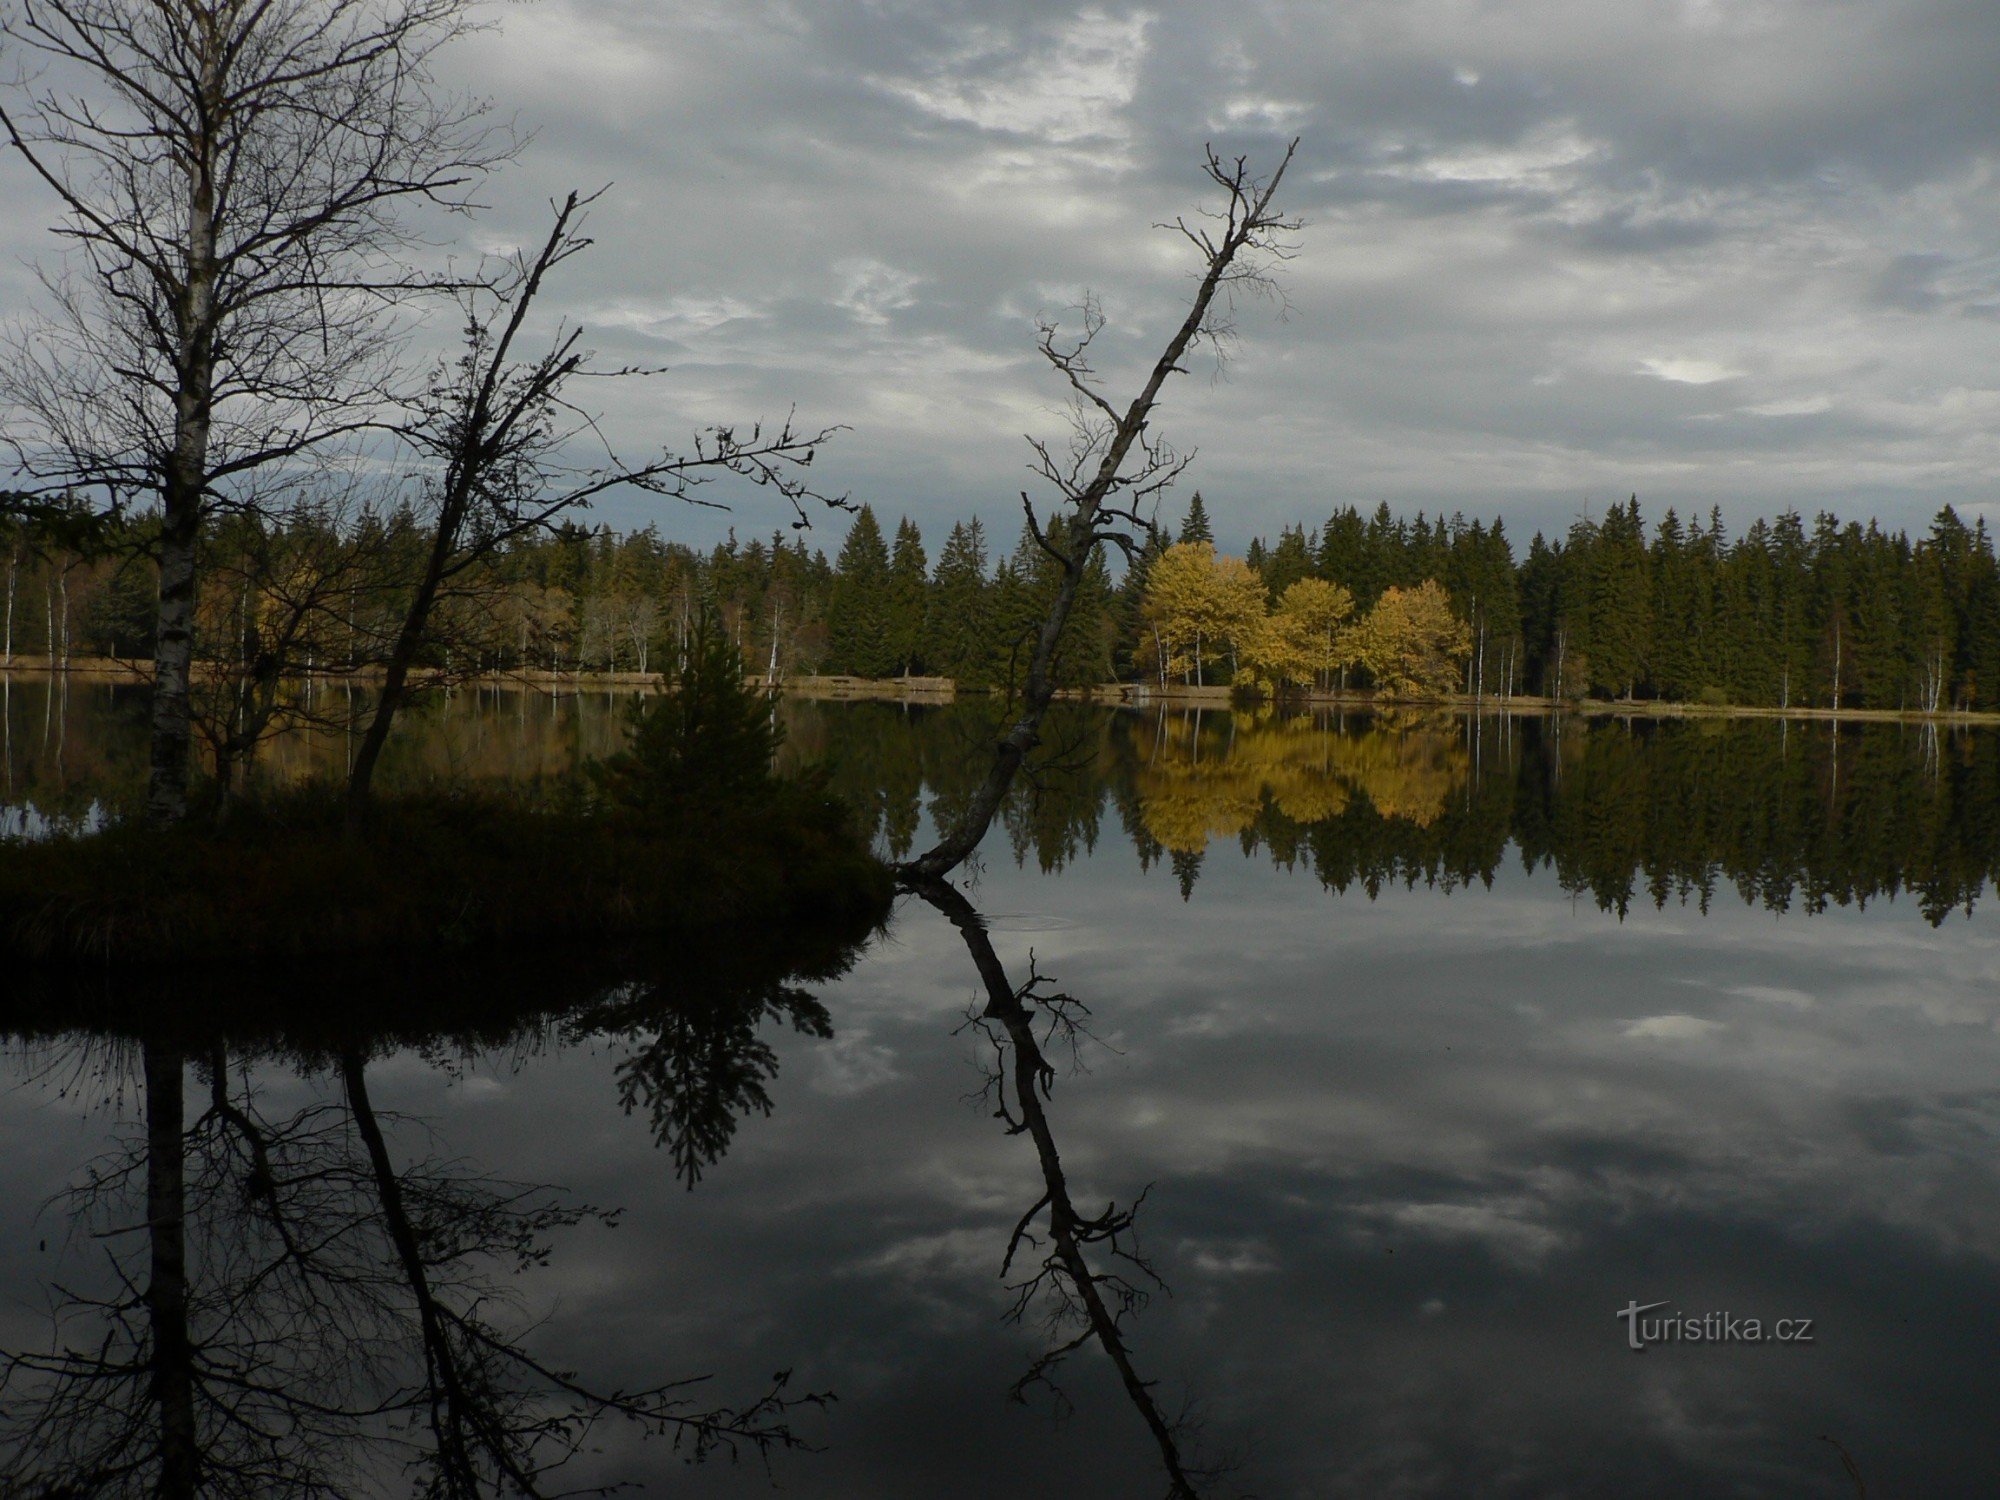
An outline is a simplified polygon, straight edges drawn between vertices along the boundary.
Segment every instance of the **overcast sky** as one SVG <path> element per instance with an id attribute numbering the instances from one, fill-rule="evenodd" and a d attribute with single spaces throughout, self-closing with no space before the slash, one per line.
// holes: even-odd
<path id="1" fill-rule="evenodd" d="M 591 225 L 600 245 L 552 293 L 606 355 L 671 365 L 670 375 L 615 398 L 610 427 L 637 448 L 711 420 L 778 414 L 853 428 L 823 455 L 826 482 L 921 522 L 933 552 L 948 521 L 977 511 L 1012 542 L 1029 432 L 1060 431 L 1059 392 L 1033 357 L 1033 320 L 1095 292 L 1110 320 L 1105 365 L 1121 401 L 1177 316 L 1191 285 L 1185 246 L 1148 226 L 1200 202 L 1202 143 L 1270 163 L 1293 133 L 1303 140 L 1283 201 L 1307 221 L 1283 281 L 1290 308 L 1244 307 L 1237 358 L 1220 381 L 1206 367 L 1175 384 L 1157 426 L 1198 458 L 1171 509 L 1200 487 L 1226 547 L 1347 503 L 1503 515 L 1519 539 L 1637 490 L 1649 515 L 1719 505 L 1732 527 L 1789 504 L 1922 527 L 1939 505 L 2000 502 L 2000 7 L 1991 0 L 1309 0 L 1140 7 L 984 0 L 541 0 L 492 7 L 493 30 L 454 49 L 447 67 L 537 133 L 490 193 L 480 244 L 536 237 L 551 193 L 614 182 Z M 48 215 L 8 171 L 8 246 L 29 254 Z M 733 519 L 680 510 L 660 517 L 668 533 L 706 542 Z M 769 530 L 779 510 L 751 494 L 735 510 L 739 530 Z"/>

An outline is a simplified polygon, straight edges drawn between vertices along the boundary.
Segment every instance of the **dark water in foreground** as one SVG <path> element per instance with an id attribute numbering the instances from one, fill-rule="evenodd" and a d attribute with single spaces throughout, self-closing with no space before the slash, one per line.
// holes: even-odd
<path id="1" fill-rule="evenodd" d="M 1046 1321 L 1061 1282 L 1011 1293 L 1043 1264 L 1050 1146 L 1080 1214 L 1139 1208 L 1086 1254 L 1151 1295 L 1120 1330 L 1188 1462 L 1224 1464 L 1219 1495 L 1855 1495 L 1842 1450 L 1877 1497 L 1999 1494 L 2000 946 L 1986 892 L 2000 848 L 2000 745 L 1994 737 L 1775 725 L 1293 724 L 1076 714 L 1059 727 L 1053 764 L 989 840 L 970 896 L 1010 987 L 1039 975 L 1090 1012 L 1073 1054 L 1037 1005 L 1035 1035 L 1054 1070 L 1042 1129 L 1014 1133 L 1016 1038 L 966 1021 L 985 1001 L 978 940 L 915 900 L 859 955 L 794 934 L 728 935 L 715 951 L 620 955 L 92 993 L 63 1010 L 17 988 L 5 1073 L 0 1347 L 49 1351 L 52 1306 L 76 1360 L 16 1372 L 3 1397 L 11 1421 L 63 1398 L 52 1462 L 109 1451 L 120 1414 L 148 1417 L 152 1309 L 128 1304 L 113 1267 L 147 1273 L 146 1192 L 170 1159 L 185 1173 L 190 1331 L 207 1445 L 269 1494 L 313 1454 L 333 1493 L 406 1491 L 402 1462 L 437 1450 L 423 1308 L 432 1303 L 432 1365 L 462 1363 L 520 1450 L 547 1461 L 576 1431 L 543 1425 L 580 1404 L 537 1372 L 567 1370 L 600 1394 L 706 1373 L 679 1411 L 747 1404 L 788 1369 L 787 1395 L 833 1391 L 836 1403 L 763 1413 L 817 1448 L 687 1467 L 671 1445 L 607 1414 L 547 1490 L 629 1477 L 660 1493 L 870 1496 L 1160 1495 L 1162 1449 L 1097 1347 L 1077 1351 L 1023 1406 L 1008 1390 L 1079 1326 Z M 921 838 L 976 766 L 977 712 L 791 705 L 792 753 L 827 760 L 891 845 Z M 508 700 L 452 707 L 403 763 L 503 775 L 516 752 L 550 770 L 615 719 Z M 126 728 L 92 709 L 69 724 L 66 769 L 17 758 L 8 775 L 53 808 L 89 804 L 81 754 L 114 794 Z M 1620 1308 L 1663 1301 L 1645 1317 L 1811 1319 L 1810 1342 L 1678 1342 L 1632 1351 Z M 220 1415 L 230 1403 L 282 1438 L 283 1464 Z M 573 1207 L 623 1208 L 615 1228 Z M 504 724 L 557 726 L 509 742 Z"/>

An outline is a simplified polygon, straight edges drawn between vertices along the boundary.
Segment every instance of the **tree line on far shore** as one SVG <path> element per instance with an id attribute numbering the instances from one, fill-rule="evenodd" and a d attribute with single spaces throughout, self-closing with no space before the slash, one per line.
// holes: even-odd
<path id="1" fill-rule="evenodd" d="M 1728 538 L 1718 516 L 1686 524 L 1670 509 L 1649 532 L 1635 498 L 1516 555 L 1502 523 L 1337 510 L 1322 527 L 1290 526 L 1236 558 L 1216 553 L 1205 504 L 1198 493 L 1176 527 L 1159 526 L 1119 578 L 1094 558 L 1058 657 L 1061 680 L 1374 689 L 1406 697 L 1455 692 L 1928 711 L 2000 708 L 2000 570 L 1983 520 L 1969 526 L 1947 507 L 1921 536 L 1789 512 Z M 864 504 L 833 560 L 793 532 L 695 550 L 646 528 L 621 534 L 569 522 L 501 548 L 452 591 L 427 665 L 436 670 L 657 671 L 675 662 L 704 610 L 712 611 L 758 675 L 948 676 L 963 687 L 1005 689 L 1018 682 L 1057 571 L 1028 530 L 998 557 L 978 519 L 953 524 L 934 557 L 908 517 L 888 533 Z M 214 662 L 253 665 L 295 581 L 313 579 L 309 623 L 288 618 L 287 664 L 337 670 L 377 660 L 424 538 L 413 517 L 396 514 L 350 522 L 298 512 L 276 527 L 238 521 L 209 528 L 197 619 L 198 653 Z M 0 536 L 5 656 L 149 655 L 156 578 L 143 517 L 86 553 L 18 524 Z"/>

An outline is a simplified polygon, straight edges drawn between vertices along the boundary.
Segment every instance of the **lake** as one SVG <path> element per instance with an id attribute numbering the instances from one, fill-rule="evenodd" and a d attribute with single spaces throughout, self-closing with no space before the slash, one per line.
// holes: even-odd
<path id="1" fill-rule="evenodd" d="M 147 1198 L 175 1173 L 188 1200 L 186 1323 L 204 1443 L 253 1492 L 399 1493 L 455 1444 L 477 1461 L 483 1413 L 535 1464 L 578 1450 L 547 1488 L 635 1480 L 654 1493 L 1157 1497 L 1176 1464 L 1216 1495 L 1301 1496 L 1938 1496 L 1999 1494 L 2000 940 L 1989 897 L 2000 855 L 2000 735 L 1889 725 L 1143 713 L 1074 707 L 1051 718 L 1043 767 L 1016 794 L 951 911 L 910 898 L 858 953 L 800 933 L 729 934 L 667 953 L 439 957 L 400 968 L 14 987 L 6 1015 L 0 1346 L 20 1356 L 3 1399 L 46 1469 L 100 1462 L 102 1493 L 148 1440 Z M 785 702 L 788 760 L 822 765 L 891 853 L 916 849 L 975 781 L 994 710 L 977 700 L 950 707 Z M 6 687 L 6 827 L 28 834 L 129 802 L 144 771 L 142 704 L 128 692 L 21 680 Z M 384 768 L 396 780 L 552 777 L 618 743 L 619 700 L 487 691 L 432 705 Z M 1063 1197 L 1137 1389 L 1095 1341 L 1047 1361 L 1087 1329 L 1045 1204 Z M 700 1434 L 672 1419 L 728 1407 L 721 1424 L 800 1441 L 685 1463 Z M 342 735 L 278 746 L 272 775 L 339 769 Z M 994 985 L 1021 998 L 1017 1030 L 997 1018 Z M 656 1432 L 576 1393 L 636 1403 Z"/>

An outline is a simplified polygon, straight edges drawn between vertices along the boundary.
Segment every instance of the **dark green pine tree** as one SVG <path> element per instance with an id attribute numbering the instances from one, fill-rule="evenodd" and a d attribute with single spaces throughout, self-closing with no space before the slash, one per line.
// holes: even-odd
<path id="1" fill-rule="evenodd" d="M 1335 512 L 1322 527 L 1316 555 L 1316 576 L 1347 588 L 1355 601 L 1357 612 L 1363 612 L 1373 604 L 1380 589 L 1371 590 L 1366 576 L 1367 528 L 1356 509 L 1350 506 Z"/>
<path id="2" fill-rule="evenodd" d="M 1548 691 L 1555 696 L 1572 698 L 1586 696 L 1593 683 L 1594 622 L 1593 617 L 1594 579 L 1601 527 L 1586 514 L 1573 523 L 1559 553 L 1553 612 L 1554 626 Z"/>
<path id="3" fill-rule="evenodd" d="M 1118 636 L 1118 599 L 1109 570 L 1103 546 L 1097 547 L 1087 561 L 1061 644 L 1057 667 L 1058 681 L 1065 685 L 1094 686 L 1114 680 L 1114 653 Z"/>
<path id="4" fill-rule="evenodd" d="M 1713 638 L 1714 680 L 1725 687 L 1732 702 L 1756 705 L 1777 705 L 1780 697 L 1781 656 L 1776 562 L 1773 554 L 1774 532 L 1760 517 L 1734 546 L 1723 550 L 1717 568 Z"/>
<path id="5" fill-rule="evenodd" d="M 930 669 L 925 656 L 929 588 L 927 576 L 928 562 L 917 526 L 905 516 L 899 521 L 888 571 L 887 602 L 887 630 L 894 657 L 894 670 L 906 676 Z"/>
<path id="6" fill-rule="evenodd" d="M 1964 674 L 1964 693 L 1969 706 L 1985 712 L 2000 708 L 2000 568 L 1982 518 L 1975 526 L 1973 552 L 1963 620 L 1960 629 L 1960 652 Z"/>
<path id="7" fill-rule="evenodd" d="M 1200 491 L 1196 491 L 1192 497 L 1189 509 L 1177 536 L 1177 541 L 1183 543 L 1205 542 L 1212 545 L 1215 540 Z"/>
<path id="8" fill-rule="evenodd" d="M 1951 566 L 1934 536 L 1919 543 L 1911 555 L 1905 587 L 1905 644 L 1910 657 L 1908 668 L 1912 688 L 1911 707 L 1928 712 L 1957 706 L 1958 659 L 1957 626 L 1962 610 L 1954 608 Z"/>
<path id="9" fill-rule="evenodd" d="M 1872 519 L 1865 532 L 1854 522 L 1842 536 L 1851 551 L 1853 574 L 1844 677 L 1863 708 L 1900 709 L 1909 706 L 1910 680 L 1904 579 L 1909 575 L 1907 538 L 1889 538 Z"/>
<path id="10" fill-rule="evenodd" d="M 1158 656 L 1151 623 L 1144 617 L 1143 606 L 1151 565 L 1167 550 L 1168 540 L 1161 528 L 1153 527 L 1147 530 L 1139 548 L 1128 563 L 1113 604 L 1116 626 L 1116 641 L 1114 649 L 1114 672 L 1119 680 L 1132 680 L 1144 675 L 1147 664 L 1157 664 Z"/>
<path id="11" fill-rule="evenodd" d="M 1009 672 L 1017 685 L 1023 682 L 1032 649 L 1062 581 L 1062 567 L 1038 542 L 1025 522 L 1017 546 L 1003 573 L 997 613 L 1010 655 L 995 664 L 1003 685 Z M 1053 673 L 1059 686 L 1082 686 L 1103 683 L 1111 673 L 1112 589 L 1100 549 L 1089 558 L 1059 644 Z"/>
<path id="12" fill-rule="evenodd" d="M 1633 696 L 1645 667 L 1652 610 L 1648 574 L 1648 562 L 1639 507 L 1635 495 L 1625 507 L 1613 506 L 1598 531 L 1590 559 L 1589 576 L 1590 641 L 1588 650 L 1593 684 L 1611 696 Z"/>
<path id="13" fill-rule="evenodd" d="M 1466 690 L 1493 697 L 1505 694 L 1516 671 L 1514 657 L 1520 625 L 1518 588 L 1511 553 L 1498 520 L 1490 533 L 1480 521 L 1467 525 L 1455 517 L 1441 579 L 1452 598 L 1455 611 L 1469 628 L 1473 649 L 1466 668 Z"/>
<path id="14" fill-rule="evenodd" d="M 981 680 L 1011 697 L 1022 692 L 1041 620 L 1032 577 L 1024 575 L 1016 556 L 1003 559 L 996 568 L 990 589 L 989 627 Z"/>
<path id="15" fill-rule="evenodd" d="M 1816 652 L 1812 701 L 1837 708 L 1847 705 L 1853 695 L 1853 614 L 1854 552 L 1860 539 L 1859 525 L 1851 525 L 1844 534 L 1835 516 L 1822 512 L 1817 518 L 1810 546 L 1812 619 Z"/>
<path id="16" fill-rule="evenodd" d="M 953 525 L 939 557 L 931 586 L 925 657 L 932 669 L 967 687 L 990 686 L 991 590 L 986 574 L 987 564 L 983 527 L 977 519 Z"/>
<path id="17" fill-rule="evenodd" d="M 1406 571 L 1407 533 L 1403 524 L 1394 516 L 1386 502 L 1381 502 L 1366 525 L 1354 583 L 1348 584 L 1354 596 L 1357 613 L 1364 613 L 1375 604 L 1387 587 L 1402 584 Z"/>
<path id="18" fill-rule="evenodd" d="M 1811 702 L 1814 696 L 1813 673 L 1820 618 L 1814 563 L 1814 545 L 1808 538 L 1798 511 L 1789 509 L 1779 515 L 1772 528 L 1774 659 L 1778 706 L 1784 707 Z"/>
<path id="19" fill-rule="evenodd" d="M 1966 707 L 1973 669 L 1971 657 L 1974 647 L 1971 630 L 1972 601 L 1983 564 L 1984 532 L 1969 530 L 1949 505 L 1934 518 L 1926 549 L 1928 566 L 1935 571 L 1953 642 L 1952 662 L 1939 700 L 1942 705 Z"/>
<path id="20" fill-rule="evenodd" d="M 1282 527 L 1278 543 L 1271 550 L 1258 570 L 1264 579 L 1273 604 L 1291 584 L 1311 576 L 1314 570 L 1314 556 L 1303 525 Z"/>
<path id="21" fill-rule="evenodd" d="M 834 672 L 876 678 L 888 676 L 897 669 L 896 647 L 890 636 L 889 550 L 871 508 L 864 503 L 855 517 L 837 560 L 828 617 L 828 669 Z"/>
<path id="22" fill-rule="evenodd" d="M 1556 693 L 1555 675 L 1559 628 L 1559 595 L 1563 566 L 1560 545 L 1552 545 L 1537 531 L 1521 568 L 1518 583 L 1524 662 L 1520 680 L 1528 689 L 1552 696 Z"/>
<path id="23" fill-rule="evenodd" d="M 1652 695 L 1679 701 L 1691 701 L 1696 695 L 1700 676 L 1694 657 L 1696 636 L 1700 626 L 1697 588 L 1688 535 L 1675 510 L 1670 506 L 1658 527 L 1650 554 L 1652 613 L 1649 630 L 1652 645 L 1645 675 Z"/>

